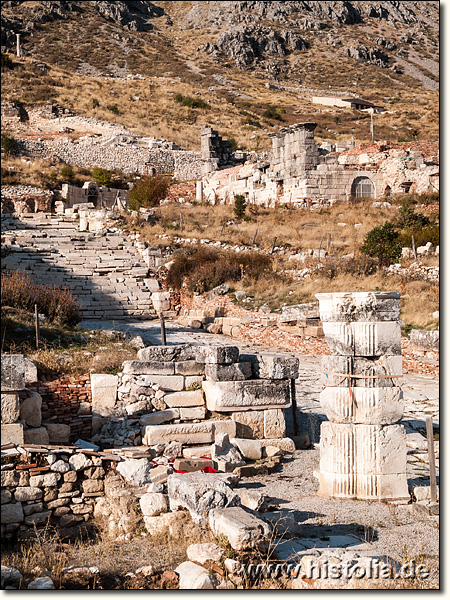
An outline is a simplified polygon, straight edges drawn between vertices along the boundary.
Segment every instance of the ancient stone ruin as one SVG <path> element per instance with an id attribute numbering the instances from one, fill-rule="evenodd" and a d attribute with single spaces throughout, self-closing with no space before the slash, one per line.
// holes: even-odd
<path id="1" fill-rule="evenodd" d="M 400 294 L 395 292 L 360 292 L 354 293 L 316 294 L 325 337 L 333 354 L 322 358 L 322 371 L 325 388 L 321 393 L 321 402 L 330 420 L 321 425 L 319 495 L 370 500 L 405 500 L 409 498 L 406 474 L 406 436 L 403 426 L 399 424 L 403 415 L 403 395 L 398 383 L 402 373 L 400 314 Z"/>

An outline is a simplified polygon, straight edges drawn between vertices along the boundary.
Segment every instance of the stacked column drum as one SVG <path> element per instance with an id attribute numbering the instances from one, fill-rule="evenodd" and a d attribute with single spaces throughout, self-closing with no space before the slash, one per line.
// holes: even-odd
<path id="1" fill-rule="evenodd" d="M 400 422 L 403 414 L 403 395 L 399 384 L 402 373 L 400 314 L 400 294 L 395 292 L 358 292 L 354 293 L 317 294 L 324 334 L 333 355 L 322 357 L 322 380 L 325 387 L 321 394 L 321 403 L 329 419 L 321 425 L 320 483 L 318 495 L 371 500 L 404 500 L 409 498 L 406 474 L 406 434 Z"/>

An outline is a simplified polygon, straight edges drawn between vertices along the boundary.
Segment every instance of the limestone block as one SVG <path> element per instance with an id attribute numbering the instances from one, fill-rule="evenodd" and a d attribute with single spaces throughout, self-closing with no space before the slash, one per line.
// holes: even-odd
<path id="1" fill-rule="evenodd" d="M 236 488 L 235 491 L 239 496 L 241 500 L 241 505 L 246 508 L 252 511 L 263 512 L 264 509 L 267 502 L 268 497 L 255 490 L 243 488 Z"/>
<path id="2" fill-rule="evenodd" d="M 170 292 L 156 291 L 153 292 L 151 297 L 154 309 L 159 314 L 160 312 L 170 310 Z"/>
<path id="3" fill-rule="evenodd" d="M 257 381 L 250 380 L 246 381 L 219 382 L 205 381 L 202 384 L 206 399 L 206 403 L 208 410 L 218 412 L 228 412 L 253 410 L 286 407 L 290 405 L 290 390 L 289 381 L 285 380 L 276 381 L 256 380 Z"/>
<path id="4" fill-rule="evenodd" d="M 69 458 L 69 464 L 72 470 L 76 471 L 80 471 L 87 468 L 91 467 L 93 465 L 93 461 L 89 457 L 83 453 L 76 453 Z"/>
<path id="5" fill-rule="evenodd" d="M 319 473 L 319 488 L 317 494 L 320 496 L 340 498 L 356 498 L 356 479 L 357 477 L 355 473 L 344 473 L 326 472 L 321 470 Z"/>
<path id="6" fill-rule="evenodd" d="M 173 473 L 173 468 L 170 466 L 161 465 L 156 467 L 151 470 L 150 477 L 151 483 L 158 484 L 165 483 L 170 475 Z"/>
<path id="7" fill-rule="evenodd" d="M 319 301 L 319 312 L 322 323 L 329 322 L 374 321 L 397 321 L 400 317 L 400 293 L 396 292 L 349 292 L 345 293 L 321 293 L 316 295 Z"/>
<path id="8" fill-rule="evenodd" d="M 240 411 L 231 413 L 231 417 L 236 423 L 236 433 L 239 438 L 252 439 L 262 439 L 264 436 L 264 411 Z"/>
<path id="9" fill-rule="evenodd" d="M 187 589 L 194 590 L 198 589 L 202 590 L 211 589 L 215 589 L 212 579 L 206 569 L 190 561 L 185 561 L 176 568 L 175 571 L 179 576 L 179 589 Z"/>
<path id="10" fill-rule="evenodd" d="M 183 375 L 187 376 L 198 375 L 204 375 L 205 365 L 194 360 L 188 360 L 184 361 L 176 362 L 174 366 L 175 368 L 175 374 Z"/>
<path id="11" fill-rule="evenodd" d="M 177 361 L 194 360 L 194 348 L 189 344 L 177 344 L 179 345 L 157 346 L 150 346 L 142 349 L 137 352 L 137 356 L 139 360 L 156 362 L 154 361 Z"/>
<path id="12" fill-rule="evenodd" d="M 187 459 L 206 457 L 209 458 L 211 457 L 211 445 L 204 445 L 206 446 L 191 447 L 183 448 L 183 457 Z"/>
<path id="13" fill-rule="evenodd" d="M 20 405 L 20 418 L 23 419 L 28 426 L 37 428 L 41 426 L 41 416 L 42 398 L 39 393 L 32 391 L 28 391 L 29 396 L 23 400 Z"/>
<path id="14" fill-rule="evenodd" d="M 19 445 L 23 445 L 24 441 L 24 434 L 23 425 L 20 423 L 16 423 L 12 424 L 1 424 L 1 439 L 3 445 L 10 443 L 18 444 Z"/>
<path id="15" fill-rule="evenodd" d="M 159 515 L 155 517 L 144 517 L 144 523 L 147 530 L 150 535 L 156 535 L 167 532 L 173 537 L 182 535 L 182 525 L 184 518 L 184 514 L 181 512 L 171 512 Z"/>
<path id="16" fill-rule="evenodd" d="M 214 421 L 210 420 L 199 423 L 185 423 L 170 425 L 147 426 L 142 428 L 143 440 L 143 444 L 150 446 L 162 443 L 177 442 L 190 445 L 211 443 L 214 439 L 215 432 L 223 431 L 230 434 L 231 438 L 235 436 L 236 428 L 234 421 Z"/>
<path id="17" fill-rule="evenodd" d="M 20 354 L 1 354 L 1 388 L 2 392 L 11 391 L 19 391 L 25 389 L 25 376 L 26 366 L 24 356 Z"/>
<path id="18" fill-rule="evenodd" d="M 53 487 L 57 486 L 62 476 L 58 473 L 46 473 L 42 475 L 30 476 L 29 483 L 29 487 Z"/>
<path id="19" fill-rule="evenodd" d="M 93 493 L 102 492 L 104 487 L 103 481 L 98 479 L 88 479 L 84 481 L 83 481 L 82 485 L 83 493 L 86 494 Z"/>
<path id="20" fill-rule="evenodd" d="M 11 471 L 1 471 L 0 475 L 1 483 L 1 487 L 18 486 L 25 487 L 29 486 L 30 476 L 28 472 L 24 472 L 13 470 Z"/>
<path id="21" fill-rule="evenodd" d="M 286 425 L 284 413 L 284 410 L 280 409 L 273 409 L 269 410 L 264 410 L 264 438 L 281 438 L 285 437 L 286 433 Z"/>
<path id="22" fill-rule="evenodd" d="M 192 472 L 201 471 L 207 467 L 214 467 L 212 459 L 206 458 L 193 458 L 189 459 L 185 458 L 176 458 L 173 463 L 173 467 L 175 471 L 181 471 Z"/>
<path id="23" fill-rule="evenodd" d="M 324 335 L 332 353 L 350 356 L 366 356 L 401 355 L 401 331 L 400 324 L 396 321 L 383 321 L 381 322 L 354 322 L 350 323 L 340 322 L 323 322 Z"/>
<path id="24" fill-rule="evenodd" d="M 239 360 L 239 349 L 235 346 L 197 346 L 194 348 L 195 356 L 195 360 L 198 362 L 208 364 L 216 364 L 229 365 L 233 363 L 237 363 Z"/>
<path id="25" fill-rule="evenodd" d="M 320 446 L 320 472 L 343 474 L 351 474 L 355 473 L 356 456 L 356 443 L 353 424 L 339 424 L 328 421 L 321 423 Z"/>
<path id="26" fill-rule="evenodd" d="M 256 440 L 240 438 L 231 438 L 230 441 L 233 445 L 237 447 L 244 458 L 251 460 L 260 460 L 262 457 L 262 446 L 260 440 Z M 249 414 L 248 412 L 243 414 Z"/>
<path id="27" fill-rule="evenodd" d="M 19 523 L 23 521 L 24 515 L 21 502 L 18 502 L 14 504 L 3 504 L 1 507 L 1 524 L 4 525 L 11 523 Z"/>
<path id="28" fill-rule="evenodd" d="M 190 421 L 199 419 L 200 420 L 205 419 L 206 413 L 206 407 L 193 407 L 187 408 L 179 408 L 180 413 L 180 417 L 182 421 Z"/>
<path id="29" fill-rule="evenodd" d="M 63 460 L 57 460 L 57 461 L 53 463 L 50 467 L 51 470 L 55 472 L 64 473 L 69 471 L 70 467 L 68 463 Z"/>
<path id="30" fill-rule="evenodd" d="M 14 496 L 15 500 L 19 502 L 26 502 L 31 501 L 38 500 L 42 498 L 43 493 L 41 489 L 36 487 L 18 487 L 15 489 Z"/>
<path id="31" fill-rule="evenodd" d="M 180 413 L 178 409 L 165 409 L 167 410 L 158 411 L 151 413 L 146 414 L 141 416 L 139 420 L 139 424 L 143 427 L 150 425 L 158 425 L 169 422 L 180 417 Z"/>
<path id="32" fill-rule="evenodd" d="M 207 379 L 214 381 L 237 381 L 250 379 L 252 375 L 252 362 L 238 362 L 230 365 L 212 364 L 205 364 L 205 374 Z"/>
<path id="33" fill-rule="evenodd" d="M 117 396 L 118 379 L 117 375 L 103 374 L 91 374 L 92 411 L 93 414 L 105 417 L 113 415 L 115 412 Z"/>
<path id="34" fill-rule="evenodd" d="M 117 463 L 117 471 L 128 481 L 134 485 L 141 486 L 151 483 L 151 465 L 148 459 L 144 458 L 140 459 L 130 459 Z"/>
<path id="35" fill-rule="evenodd" d="M 45 445 L 49 444 L 49 438 L 47 428 L 42 426 L 42 427 L 28 429 L 24 429 L 24 443 L 27 444 Z"/>
<path id="36" fill-rule="evenodd" d="M 377 475 L 383 475 L 406 474 L 406 460 L 407 455 L 406 444 L 406 434 L 402 425 L 395 424 L 386 426 L 372 425 L 360 425 L 354 426 L 356 446 L 356 470 L 358 477 L 362 474 Z"/>
<path id="37" fill-rule="evenodd" d="M 204 401 L 203 394 L 202 390 L 196 390 L 194 391 L 183 391 L 175 393 L 170 393 L 165 395 L 164 400 L 167 405 L 171 408 L 186 407 L 191 407 L 200 406 L 204 405 Z"/>
<path id="38" fill-rule="evenodd" d="M 143 375 L 175 375 L 174 362 L 162 361 L 130 360 L 123 363 L 123 374 Z"/>
<path id="39" fill-rule="evenodd" d="M 262 354 L 258 356 L 258 361 L 256 364 L 256 368 L 257 376 L 262 379 L 295 379 L 298 377 L 299 367 L 299 359 L 295 357 L 279 356 Z"/>
<path id="40" fill-rule="evenodd" d="M 291 438 L 285 437 L 286 438 L 268 439 L 264 439 L 260 440 L 261 446 L 263 448 L 269 447 L 273 447 L 278 448 L 286 452 L 291 453 L 295 451 L 295 442 Z"/>
<path id="41" fill-rule="evenodd" d="M 52 444 L 65 444 L 69 443 L 70 437 L 70 426 L 65 424 L 52 424 L 48 423 L 46 426 L 49 438 L 49 442 Z"/>
<path id="42" fill-rule="evenodd" d="M 215 535 L 224 535 L 235 550 L 245 550 L 253 548 L 259 548 L 268 545 L 271 528 L 269 524 L 258 517 L 240 507 L 233 507 L 229 508 L 218 508 L 210 511 L 208 521 L 211 529 Z"/>
<path id="43" fill-rule="evenodd" d="M 144 516 L 148 516 L 150 517 L 157 516 L 168 511 L 168 504 L 167 495 L 160 493 L 147 493 L 140 497 L 139 501 L 142 512 Z"/>
<path id="44" fill-rule="evenodd" d="M 15 423 L 19 419 L 20 411 L 19 396 L 18 392 L 1 392 L 1 424 L 10 424 Z"/>
<path id="45" fill-rule="evenodd" d="M 34 383 L 38 381 L 37 368 L 36 364 L 31 359 L 24 357 L 25 371 L 25 383 L 26 385 Z"/>
<path id="46" fill-rule="evenodd" d="M 416 346 L 422 349 L 431 350 L 439 352 L 439 330 L 430 331 L 424 330 L 417 330 L 413 329 L 410 333 L 410 342 Z"/>
<path id="47" fill-rule="evenodd" d="M 217 474 L 194 472 L 193 473 L 175 474 L 170 475 L 167 481 L 167 485 L 170 507 L 172 511 L 180 508 L 184 508 L 188 509 L 193 520 L 197 523 L 205 523 L 209 512 L 215 508 L 222 508 L 228 506 L 238 506 L 240 502 L 239 498 L 232 488 L 237 483 L 238 479 L 234 474 L 217 473 Z"/>
<path id="48" fill-rule="evenodd" d="M 184 388 L 188 391 L 190 391 L 194 389 L 198 389 L 201 385 L 202 381 L 204 380 L 204 376 L 202 375 L 193 375 L 191 376 L 185 376 L 184 379 Z"/>
<path id="49" fill-rule="evenodd" d="M 400 385 L 401 380 L 401 376 L 403 372 L 401 355 L 395 356 L 382 356 L 375 358 L 331 355 L 332 356 L 323 356 L 321 361 L 322 381 L 322 385 L 333 387 L 349 387 L 349 379 L 344 375 L 355 375 L 364 377 L 352 377 L 350 380 L 351 387 L 362 387 L 375 388 L 396 387 Z M 393 374 L 392 378 L 386 377 Z"/>
<path id="50" fill-rule="evenodd" d="M 220 563 L 224 556 L 224 552 L 217 544 L 210 542 L 211 543 L 197 544 L 192 544 L 186 548 L 186 552 L 188 559 L 203 566 L 211 561 L 216 563 Z"/>
<path id="51" fill-rule="evenodd" d="M 399 387 L 383 388 L 362 388 L 326 387 L 320 394 L 321 405 L 330 420 L 337 423 L 355 423 L 381 425 L 394 424 L 401 420 L 404 408 L 403 399 L 403 393 Z"/>
<path id="52" fill-rule="evenodd" d="M 145 381 L 155 385 L 159 385 L 162 390 L 175 391 L 182 391 L 185 386 L 185 377 L 178 375 L 145 375 Z"/>
<path id="53" fill-rule="evenodd" d="M 388 474 L 362 474 L 358 473 L 356 486 L 358 499 L 376 500 L 398 500 L 409 501 L 410 497 L 408 489 L 407 478 L 405 471 L 404 473 Z"/>
<path id="54" fill-rule="evenodd" d="M 160 285 L 157 279 L 150 279 L 148 278 L 143 280 L 147 288 L 150 292 L 155 292 L 159 291 L 160 287 Z"/>

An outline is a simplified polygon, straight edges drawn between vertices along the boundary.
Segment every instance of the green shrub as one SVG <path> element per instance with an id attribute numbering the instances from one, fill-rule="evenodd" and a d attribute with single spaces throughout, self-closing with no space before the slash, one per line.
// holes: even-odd
<path id="1" fill-rule="evenodd" d="M 35 283 L 30 276 L 23 272 L 23 271 L 2 272 L 1 283 L 1 303 L 3 307 L 8 306 L 14 308 L 23 309 L 29 311 L 34 311 L 35 304 L 37 304 L 39 312 L 45 314 L 49 320 L 57 323 L 74 325 L 80 321 L 79 309 L 80 307 L 70 290 L 65 288 Z"/>
<path id="2" fill-rule="evenodd" d="M 238 219 L 242 219 L 244 218 L 247 205 L 246 200 L 244 195 L 238 194 L 234 196 L 234 213 Z"/>
<path id="3" fill-rule="evenodd" d="M 61 176 L 65 179 L 72 181 L 74 178 L 74 171 L 72 166 L 68 164 L 67 164 L 62 167 L 61 172 Z"/>
<path id="4" fill-rule="evenodd" d="M 399 233 L 391 222 L 386 222 L 385 224 L 374 228 L 366 235 L 363 245 L 360 248 L 360 252 L 368 256 L 376 258 L 380 267 L 390 265 L 398 260 L 402 251 L 402 245 L 399 237 Z"/>
<path id="5" fill-rule="evenodd" d="M 170 185 L 170 178 L 161 174 L 157 174 L 152 176 L 147 176 L 137 182 L 129 194 L 129 199 L 128 208 L 131 210 L 139 210 L 140 207 L 147 208 L 159 205 L 160 201 L 165 198 L 168 188 Z"/>
<path id="6" fill-rule="evenodd" d="M 174 100 L 179 103 L 190 108 L 196 108 L 207 109 L 208 111 L 212 107 L 206 102 L 200 98 L 194 98 L 190 96 L 183 96 L 180 92 L 174 95 Z"/>
<path id="7" fill-rule="evenodd" d="M 281 121 L 285 120 L 283 119 L 281 114 L 281 110 L 273 107 L 268 107 L 262 114 L 263 118 L 276 120 Z"/>
<path id="8" fill-rule="evenodd" d="M 95 182 L 100 186 L 109 187 L 111 184 L 112 172 L 106 169 L 98 167 L 94 167 L 92 171 L 92 177 Z"/>
<path id="9" fill-rule="evenodd" d="M 8 54 L 1 52 L 1 70 L 12 69 L 14 65 L 13 66 L 13 62 L 11 58 Z"/>
<path id="10" fill-rule="evenodd" d="M 174 260 L 168 272 L 167 285 L 179 290 L 185 281 L 189 291 L 193 293 L 204 293 L 228 281 L 240 281 L 244 279 L 256 281 L 270 273 L 272 263 L 270 257 L 255 252 L 241 253 L 230 251 L 224 251 L 200 246 L 193 248 L 187 248 L 174 255 Z"/>
<path id="11" fill-rule="evenodd" d="M 6 134 L 1 134 L 1 149 L 2 151 L 5 155 L 9 155 L 14 154 L 15 150 L 16 150 L 17 144 L 16 140 L 12 137 L 11 137 Z"/>
<path id="12" fill-rule="evenodd" d="M 92 107 L 95 108 L 99 107 L 100 105 L 100 103 L 98 99 L 96 98 L 92 98 Z"/>
<path id="13" fill-rule="evenodd" d="M 120 113 L 118 106 L 115 104 L 111 105 L 107 105 L 106 108 L 106 109 L 117 115 L 121 114 Z"/>

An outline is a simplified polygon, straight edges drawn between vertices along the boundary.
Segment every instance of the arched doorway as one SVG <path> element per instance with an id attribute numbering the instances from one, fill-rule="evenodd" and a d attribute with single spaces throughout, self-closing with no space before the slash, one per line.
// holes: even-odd
<path id="1" fill-rule="evenodd" d="M 357 198 L 364 197 L 375 198 L 375 188 L 371 180 L 367 177 L 358 177 L 353 181 L 352 186 L 351 195 Z"/>

